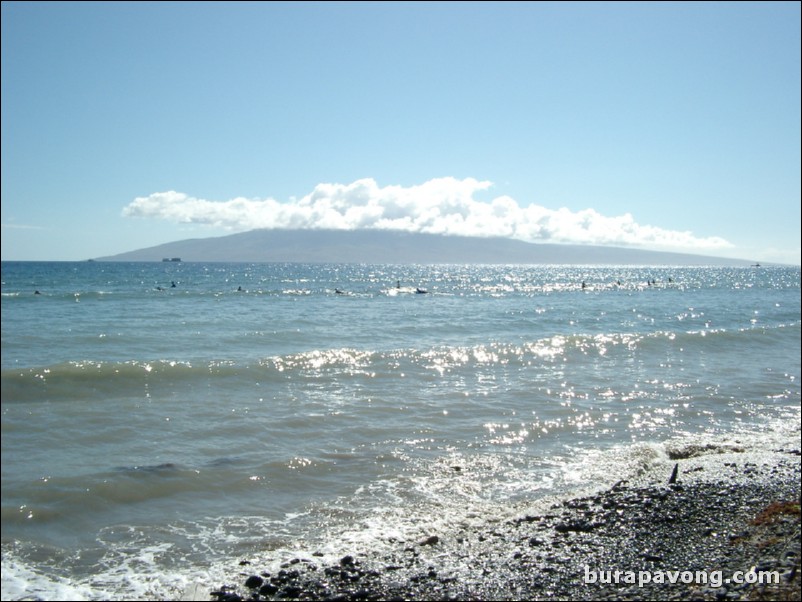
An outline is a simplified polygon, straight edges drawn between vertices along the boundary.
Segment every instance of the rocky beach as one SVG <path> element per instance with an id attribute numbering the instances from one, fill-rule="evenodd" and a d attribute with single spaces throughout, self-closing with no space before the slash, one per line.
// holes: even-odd
<path id="1" fill-rule="evenodd" d="M 736 444 L 718 447 L 689 445 L 668 451 L 674 470 L 647 472 L 604 491 L 526 508 L 514 508 L 509 516 L 482 516 L 452 532 L 434 532 L 417 541 L 394 541 L 395 550 L 375 555 L 360 549 L 333 562 L 315 549 L 279 561 L 278 569 L 267 570 L 251 559 L 239 559 L 240 580 L 211 588 L 199 584 L 187 589 L 183 598 L 227 602 L 243 600 L 515 600 L 799 600 L 800 558 L 800 448 L 784 448 L 762 453 L 747 452 Z"/>
<path id="2" fill-rule="evenodd" d="M 797 582 L 800 424 L 800 272 L 798 267 L 424 265 L 198 262 L 184 257 L 182 262 L 5 262 L 3 270 L 3 447 L 2 600 L 489 599 L 734 599 L 781 596 L 776 588 Z M 781 584 L 750 583 L 766 570 L 777 571 Z"/>

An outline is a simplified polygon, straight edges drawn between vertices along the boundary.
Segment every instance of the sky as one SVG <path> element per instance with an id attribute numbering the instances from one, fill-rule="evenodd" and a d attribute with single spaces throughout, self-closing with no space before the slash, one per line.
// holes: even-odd
<path id="1" fill-rule="evenodd" d="M 534 242 L 599 244 L 800 265 L 800 50 L 800 2 L 590 2 L 401 2 L 246 3 L 228 2 L 2 2 L 2 240 L 2 260 L 84 260 L 186 239 L 219 236 L 259 228 L 376 228 L 514 238 Z"/>

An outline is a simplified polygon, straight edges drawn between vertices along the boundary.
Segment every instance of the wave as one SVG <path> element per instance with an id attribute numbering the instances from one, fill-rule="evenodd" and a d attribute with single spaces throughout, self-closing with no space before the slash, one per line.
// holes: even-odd
<path id="1" fill-rule="evenodd" d="M 4 403 L 25 403 L 37 401 L 64 401 L 88 399 L 114 399 L 121 395 L 148 395 L 148 387 L 165 386 L 178 387 L 198 382 L 236 388 L 240 382 L 279 383 L 296 378 L 379 378 L 408 373 L 427 379 L 456 371 L 473 372 L 489 367 L 530 368 L 553 365 L 567 361 L 590 364 L 604 359 L 630 361 L 637 357 L 662 357 L 670 349 L 710 354 L 739 349 L 772 351 L 786 349 L 789 341 L 798 343 L 800 328 L 799 322 L 788 325 L 746 328 L 738 330 L 658 331 L 645 334 L 628 333 L 555 335 L 528 342 L 494 342 L 469 346 L 448 345 L 439 347 L 382 350 L 346 348 L 318 349 L 245 361 L 218 359 L 197 362 L 162 359 L 118 362 L 87 360 L 68 361 L 53 365 L 2 370 L 2 397 Z"/>

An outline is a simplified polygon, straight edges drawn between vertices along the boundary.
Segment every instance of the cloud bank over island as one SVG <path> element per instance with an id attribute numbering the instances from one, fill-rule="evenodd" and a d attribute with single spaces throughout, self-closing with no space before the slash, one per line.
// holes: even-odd
<path id="1" fill-rule="evenodd" d="M 372 178 L 360 179 L 350 184 L 322 183 L 304 197 L 283 202 L 270 198 L 260 199 L 236 198 L 224 201 L 214 201 L 197 198 L 175 191 L 159 192 L 135 199 L 123 209 L 123 216 L 169 220 L 173 222 L 206 225 L 237 232 L 259 229 L 391 230 L 433 234 L 509 238 L 529 242 L 603 245 L 692 251 L 711 251 L 732 248 L 732 244 L 720 237 L 699 238 L 686 231 L 674 231 L 637 223 L 629 213 L 613 217 L 605 216 L 590 208 L 575 212 L 564 208 L 553 210 L 534 204 L 523 206 L 510 196 L 499 196 L 488 202 L 476 198 L 477 193 L 488 190 L 493 183 L 470 178 L 460 179 L 446 177 L 433 179 L 419 185 L 406 187 L 395 185 L 381 187 Z"/>

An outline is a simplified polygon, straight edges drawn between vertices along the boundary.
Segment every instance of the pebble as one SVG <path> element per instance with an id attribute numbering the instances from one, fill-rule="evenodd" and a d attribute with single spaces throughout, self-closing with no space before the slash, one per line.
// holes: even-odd
<path id="1" fill-rule="evenodd" d="M 679 582 L 615 583 L 599 578 L 593 583 L 584 583 L 586 571 L 659 571 L 719 571 L 723 580 L 748 569 L 780 571 L 784 587 L 795 592 L 781 599 L 799 599 L 800 521 L 798 514 L 779 514 L 776 519 L 755 524 L 751 521 L 773 502 L 799 500 L 800 466 L 798 455 L 789 454 L 775 466 L 758 468 L 766 478 L 754 478 L 755 465 L 741 464 L 738 483 L 712 480 L 640 488 L 623 480 L 606 492 L 556 505 L 548 514 L 528 515 L 504 523 L 491 516 L 485 526 L 474 526 L 452 537 L 432 535 L 418 541 L 417 550 L 399 541 L 397 551 L 377 557 L 363 550 L 343 556 L 336 565 L 321 568 L 301 562 L 267 580 L 253 574 L 243 582 L 243 589 L 225 587 L 212 592 L 212 599 L 224 602 L 252 599 L 381 600 L 423 599 L 434 600 L 470 599 L 609 600 L 632 599 L 667 600 L 746 600 L 768 594 L 764 599 L 776 599 L 776 587 L 752 584 Z M 678 459 L 680 470 L 686 460 Z"/>

